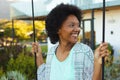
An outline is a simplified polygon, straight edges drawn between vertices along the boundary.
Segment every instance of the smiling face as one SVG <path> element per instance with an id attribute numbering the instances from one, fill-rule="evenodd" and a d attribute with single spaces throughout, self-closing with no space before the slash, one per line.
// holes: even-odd
<path id="1" fill-rule="evenodd" d="M 78 40 L 78 36 L 80 32 L 80 24 L 76 16 L 72 15 L 69 15 L 65 21 L 63 23 L 61 27 L 58 32 L 58 33 L 60 40 L 60 44 L 61 42 L 72 43 L 73 44 L 77 42 Z"/>

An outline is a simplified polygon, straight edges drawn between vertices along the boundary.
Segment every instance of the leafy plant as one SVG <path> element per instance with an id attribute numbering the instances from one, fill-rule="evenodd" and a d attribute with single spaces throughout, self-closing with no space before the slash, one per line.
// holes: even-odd
<path id="1" fill-rule="evenodd" d="M 5 76 L 4 74 L 0 79 L 1 80 L 28 80 L 25 75 L 24 75 L 17 71 L 8 71 Z"/>
<path id="2" fill-rule="evenodd" d="M 2 67 L 0 67 L 0 78 L 4 73 Z"/>
<path id="3" fill-rule="evenodd" d="M 105 80 L 120 80 L 120 60 L 118 60 L 115 62 L 110 66 L 105 66 Z"/>
<path id="4" fill-rule="evenodd" d="M 27 74 L 26 75 L 28 78 L 30 80 L 34 79 L 35 75 L 34 72 L 35 74 L 35 65 L 34 67 L 35 63 L 34 65 L 34 60 L 33 56 L 29 56 L 22 53 L 18 55 L 18 58 L 14 59 L 12 57 L 8 63 L 7 67 L 7 71 L 15 71 L 15 70 L 19 71 L 23 74 Z"/>
<path id="5" fill-rule="evenodd" d="M 32 23 L 30 23 L 20 20 L 14 20 L 14 32 L 15 32 L 14 36 L 18 38 L 20 40 L 27 40 L 31 39 L 30 35 L 28 34 L 33 31 Z M 2 27 L 5 31 L 4 32 L 4 36 L 5 36 L 9 37 L 7 36 L 11 37 L 12 33 L 12 21 L 2 19 L 1 21 L 0 19 L 0 23 L 1 29 Z M 41 34 L 39 33 L 43 32 L 43 31 L 45 28 L 45 21 L 35 21 L 36 35 L 36 36 L 38 39 Z"/>

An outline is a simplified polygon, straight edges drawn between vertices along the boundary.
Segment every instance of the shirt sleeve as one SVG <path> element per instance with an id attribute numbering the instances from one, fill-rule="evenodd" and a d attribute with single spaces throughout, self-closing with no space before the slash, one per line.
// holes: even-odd
<path id="1" fill-rule="evenodd" d="M 85 63 L 84 61 L 84 71 L 83 76 L 84 74 L 84 80 L 92 80 L 93 73 L 94 65 L 94 56 L 93 52 L 89 47 L 89 49 L 86 53 L 84 59 Z"/>
<path id="2" fill-rule="evenodd" d="M 48 52 L 47 54 L 46 63 L 44 63 L 40 66 L 38 67 L 37 72 L 37 79 L 40 80 L 48 80 L 50 75 L 51 63 L 53 56 L 55 48 L 56 47 L 52 47 Z"/>
<path id="3" fill-rule="evenodd" d="M 45 80 L 45 63 L 42 64 L 42 65 L 38 67 L 37 72 L 37 79 L 40 80 Z"/>

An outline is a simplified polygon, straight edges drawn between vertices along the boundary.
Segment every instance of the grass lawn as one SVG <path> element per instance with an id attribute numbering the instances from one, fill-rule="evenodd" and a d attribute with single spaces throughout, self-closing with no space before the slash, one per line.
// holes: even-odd
<path id="1" fill-rule="evenodd" d="M 48 49 L 47 44 L 45 45 L 41 45 L 41 48 L 43 53 L 47 53 Z M 27 46 L 26 50 L 29 52 L 30 51 L 31 53 L 31 49 L 32 47 L 31 46 Z"/>

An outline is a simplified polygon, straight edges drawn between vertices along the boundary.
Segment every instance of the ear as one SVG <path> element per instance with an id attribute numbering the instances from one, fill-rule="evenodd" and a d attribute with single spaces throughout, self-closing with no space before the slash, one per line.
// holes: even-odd
<path id="1" fill-rule="evenodd" d="M 59 29 L 57 33 L 60 34 L 61 33 L 61 29 Z"/>

